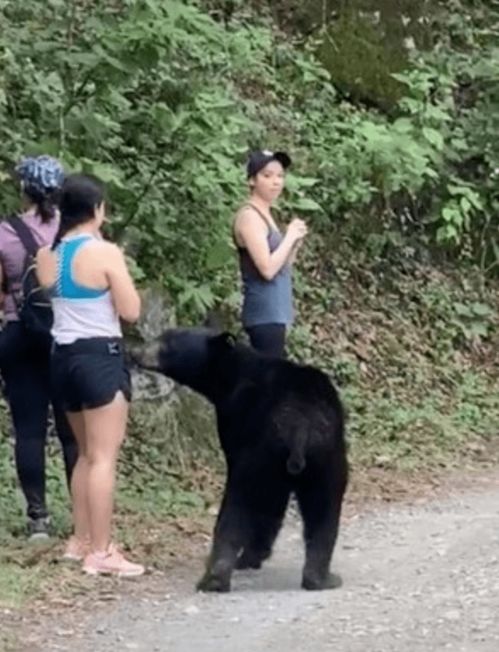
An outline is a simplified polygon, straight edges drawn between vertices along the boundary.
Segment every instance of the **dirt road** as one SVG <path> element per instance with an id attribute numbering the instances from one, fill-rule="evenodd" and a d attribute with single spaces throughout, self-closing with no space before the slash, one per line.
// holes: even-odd
<path id="1" fill-rule="evenodd" d="M 344 576 L 344 588 L 332 592 L 308 593 L 299 589 L 302 548 L 298 521 L 291 517 L 281 535 L 273 559 L 259 572 L 235 574 L 233 593 L 223 596 L 195 594 L 192 587 L 201 567 L 188 569 L 180 577 L 156 579 L 148 597 L 123 597 L 118 603 L 90 615 L 77 625 L 61 622 L 54 625 L 42 650 L 81 652 L 109 652 L 116 650 L 134 650 L 138 652 L 301 652 L 305 650 L 348 652 L 431 652 L 445 650 L 456 652 L 497 652 L 499 648 L 499 476 L 483 488 L 415 505 L 379 508 L 349 521 L 342 529 L 333 568 Z"/>

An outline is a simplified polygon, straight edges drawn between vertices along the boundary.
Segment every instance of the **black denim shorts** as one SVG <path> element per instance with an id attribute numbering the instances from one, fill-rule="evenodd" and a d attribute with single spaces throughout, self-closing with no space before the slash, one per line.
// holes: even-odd
<path id="1" fill-rule="evenodd" d="M 63 409 L 68 412 L 79 412 L 83 410 L 94 409 L 111 403 L 118 392 L 122 392 L 127 401 L 131 401 L 131 383 L 130 374 L 125 362 L 122 338 L 99 338 L 80 339 L 71 344 L 63 345 L 54 344 L 51 357 L 51 380 L 55 397 Z"/>

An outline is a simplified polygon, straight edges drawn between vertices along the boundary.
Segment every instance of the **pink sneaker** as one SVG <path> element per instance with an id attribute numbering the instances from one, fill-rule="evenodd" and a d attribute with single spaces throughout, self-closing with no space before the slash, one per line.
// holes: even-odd
<path id="1" fill-rule="evenodd" d="M 115 545 L 110 544 L 107 552 L 91 552 L 86 555 L 83 564 L 83 571 L 90 575 L 97 575 L 101 574 L 108 575 L 115 575 L 119 577 L 134 577 L 142 575 L 145 570 L 144 566 L 130 562 L 118 550 Z"/>
<path id="2" fill-rule="evenodd" d="M 65 550 L 62 557 L 63 560 L 79 562 L 83 560 L 88 553 L 90 545 L 89 542 L 80 540 L 75 536 L 73 535 L 68 539 Z"/>

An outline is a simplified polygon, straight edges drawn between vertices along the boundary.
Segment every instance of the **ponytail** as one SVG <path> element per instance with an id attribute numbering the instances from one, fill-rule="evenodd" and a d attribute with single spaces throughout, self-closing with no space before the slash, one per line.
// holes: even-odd
<path id="1" fill-rule="evenodd" d="M 61 222 L 60 222 L 57 233 L 56 233 L 55 237 L 51 246 L 52 251 L 56 249 L 56 248 L 60 243 L 67 232 L 69 230 L 67 225 L 65 225 Z"/>
<path id="2" fill-rule="evenodd" d="M 31 188 L 26 188 L 24 191 L 29 200 L 36 206 L 36 209 L 43 223 L 49 223 L 55 216 L 59 198 L 59 193 L 54 190 L 43 192 L 37 189 Z"/>
<path id="3" fill-rule="evenodd" d="M 51 221 L 55 217 L 56 213 L 56 206 L 53 201 L 51 197 L 45 197 L 37 206 L 42 222 L 43 223 L 47 223 Z"/>

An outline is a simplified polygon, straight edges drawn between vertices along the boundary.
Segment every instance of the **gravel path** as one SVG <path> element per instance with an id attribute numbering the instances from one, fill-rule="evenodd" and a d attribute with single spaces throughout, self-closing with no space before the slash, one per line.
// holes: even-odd
<path id="1" fill-rule="evenodd" d="M 342 529 L 333 566 L 344 577 L 344 588 L 332 592 L 308 593 L 299 589 L 302 548 L 298 521 L 291 516 L 281 534 L 272 560 L 259 572 L 235 574 L 231 595 L 194 594 L 192 586 L 201 568 L 190 569 L 173 582 L 167 577 L 155 581 L 155 587 L 148 598 L 124 598 L 99 613 L 91 614 L 84 624 L 71 634 L 61 631 L 39 649 L 78 652 L 110 652 L 116 650 L 134 650 L 140 652 L 301 652 L 305 650 L 349 652 L 430 652 L 444 650 L 455 652 L 499 652 L 499 481 L 498 477 L 485 488 L 415 505 L 380 508 L 351 520 Z"/>

